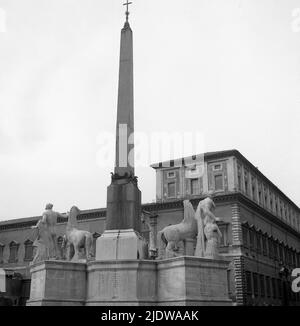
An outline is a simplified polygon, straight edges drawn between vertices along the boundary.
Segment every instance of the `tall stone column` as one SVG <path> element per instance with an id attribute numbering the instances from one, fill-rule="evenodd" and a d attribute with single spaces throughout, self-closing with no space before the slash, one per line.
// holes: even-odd
<path id="1" fill-rule="evenodd" d="M 106 230 L 102 236 L 97 240 L 96 251 L 96 260 L 122 259 L 131 259 L 144 258 L 146 250 L 144 247 L 143 240 L 140 235 L 141 225 L 141 193 L 138 188 L 137 177 L 135 176 L 134 161 L 134 104 L 133 81 L 133 36 L 131 28 L 127 20 L 121 32 L 118 101 L 116 131 L 116 158 L 114 170 L 112 177 L 111 183 L 107 190 L 107 205 Z"/>

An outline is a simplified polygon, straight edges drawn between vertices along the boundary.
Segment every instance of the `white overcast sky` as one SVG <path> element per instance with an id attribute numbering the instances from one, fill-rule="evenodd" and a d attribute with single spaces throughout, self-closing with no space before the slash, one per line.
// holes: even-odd
<path id="1" fill-rule="evenodd" d="M 293 10 L 300 7 L 300 0 L 291 0 L 133 0 L 130 19 L 134 35 L 135 103 L 135 130 L 141 132 L 202 132 L 205 151 L 237 149 L 256 166 L 299 206 L 300 152 L 299 148 L 300 102 L 300 32 L 293 30 Z M 83 209 L 106 207 L 106 192 L 113 166 L 102 168 L 97 164 L 98 143 L 97 138 L 101 132 L 115 132 L 120 34 L 125 18 L 121 0 L 0 0 L 0 7 L 6 14 L 6 31 L 0 33 L 0 220 L 40 215 L 47 202 L 53 202 L 56 210 L 65 212 L 74 204 Z M 136 168 L 144 203 L 155 200 L 155 172 L 150 167 Z M 148 163 L 154 163 L 156 158 L 152 157 Z"/>

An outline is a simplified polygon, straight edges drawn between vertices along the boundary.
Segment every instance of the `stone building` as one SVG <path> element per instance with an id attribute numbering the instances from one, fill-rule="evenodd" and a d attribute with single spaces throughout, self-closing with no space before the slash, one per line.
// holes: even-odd
<path id="1" fill-rule="evenodd" d="M 300 209 L 237 150 L 214 152 L 151 165 L 156 173 L 156 203 L 143 204 L 143 210 L 153 215 L 152 223 L 156 224 L 156 229 L 160 230 L 167 225 L 179 223 L 183 218 L 183 199 L 190 199 L 196 210 L 198 202 L 209 194 L 212 194 L 216 205 L 215 215 L 221 218 L 219 226 L 223 236 L 220 245 L 220 251 L 223 256 L 231 260 L 228 276 L 230 296 L 237 305 L 300 305 L 300 295 L 292 293 L 290 283 L 290 271 L 296 267 L 300 267 Z M 0 222 L 0 267 L 5 269 L 7 276 L 7 287 L 5 296 L 11 298 L 13 304 L 24 304 L 29 295 L 30 280 L 29 265 L 34 253 L 34 232 L 31 228 L 41 217 L 33 217 Z M 82 211 L 78 218 L 79 227 L 93 233 L 95 239 L 101 235 L 105 228 L 106 208 Z M 58 244 L 61 245 L 67 221 L 58 219 Z M 144 223 L 142 232 L 145 237 L 149 238 L 149 229 Z M 181 251 L 185 255 L 185 244 L 182 244 Z M 60 258 L 64 259 L 62 251 Z"/>

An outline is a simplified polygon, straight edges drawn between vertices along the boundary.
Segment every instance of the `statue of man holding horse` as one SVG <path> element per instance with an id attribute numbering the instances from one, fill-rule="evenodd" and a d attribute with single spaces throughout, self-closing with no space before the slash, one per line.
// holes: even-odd
<path id="1" fill-rule="evenodd" d="M 65 218 L 69 216 L 66 214 L 62 214 L 54 211 L 53 208 L 53 204 L 49 203 L 46 206 L 44 213 L 42 215 L 42 219 L 36 224 L 38 225 L 31 227 L 34 229 L 41 229 L 41 226 L 42 227 L 44 235 L 44 244 L 47 249 L 49 253 L 49 258 L 56 259 L 60 258 L 59 257 L 59 252 L 57 244 L 57 240 L 56 227 L 58 217 Z"/>

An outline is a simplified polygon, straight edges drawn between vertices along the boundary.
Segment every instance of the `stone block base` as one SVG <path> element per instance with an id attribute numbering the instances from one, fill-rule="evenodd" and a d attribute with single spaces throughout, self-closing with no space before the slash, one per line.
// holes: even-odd
<path id="1" fill-rule="evenodd" d="M 229 298 L 229 286 L 227 276 L 227 271 L 229 262 L 222 260 L 214 260 L 187 256 L 158 261 L 99 261 L 88 263 L 88 274 L 87 305 L 101 305 L 105 306 L 116 305 L 132 305 L 181 306 L 196 305 L 200 306 L 209 305 L 231 305 L 232 301 Z"/>
<path id="2" fill-rule="evenodd" d="M 96 246 L 96 261 L 119 260 L 125 260 L 146 259 L 148 251 L 147 246 L 144 240 L 132 229 L 127 230 L 111 230 L 105 231 L 103 235 L 97 239 Z"/>
<path id="3" fill-rule="evenodd" d="M 45 261 L 32 266 L 31 269 L 31 281 L 30 298 L 26 305 L 31 306 L 61 306 L 59 305 L 68 306 L 81 306 L 85 304 L 86 294 L 86 264 L 61 261 Z"/>
<path id="4" fill-rule="evenodd" d="M 230 305 L 228 282 L 227 273 L 229 262 L 224 260 L 215 260 L 204 258 L 190 257 L 184 256 L 170 259 L 153 261 L 149 260 L 117 260 L 95 261 L 87 264 L 57 261 L 49 261 L 35 265 L 31 268 L 32 278 L 30 298 L 28 305 L 65 305 L 112 306 L 116 305 L 125 306 L 183 306 L 194 305 L 198 306 L 211 305 Z"/>
<path id="5" fill-rule="evenodd" d="M 229 298 L 229 287 L 227 273 L 229 262 L 224 260 L 215 260 L 203 258 L 191 257 L 180 257 L 158 261 L 157 266 L 157 297 L 159 305 L 178 305 L 182 306 L 189 305 L 230 305 L 233 303 Z"/>
<path id="6" fill-rule="evenodd" d="M 94 305 L 99 306 L 122 305 L 126 306 L 149 305 L 156 303 L 156 264 L 152 261 L 138 260 L 119 261 L 97 261 L 89 263 L 87 268 L 88 274 L 87 300 L 86 305 Z"/>

